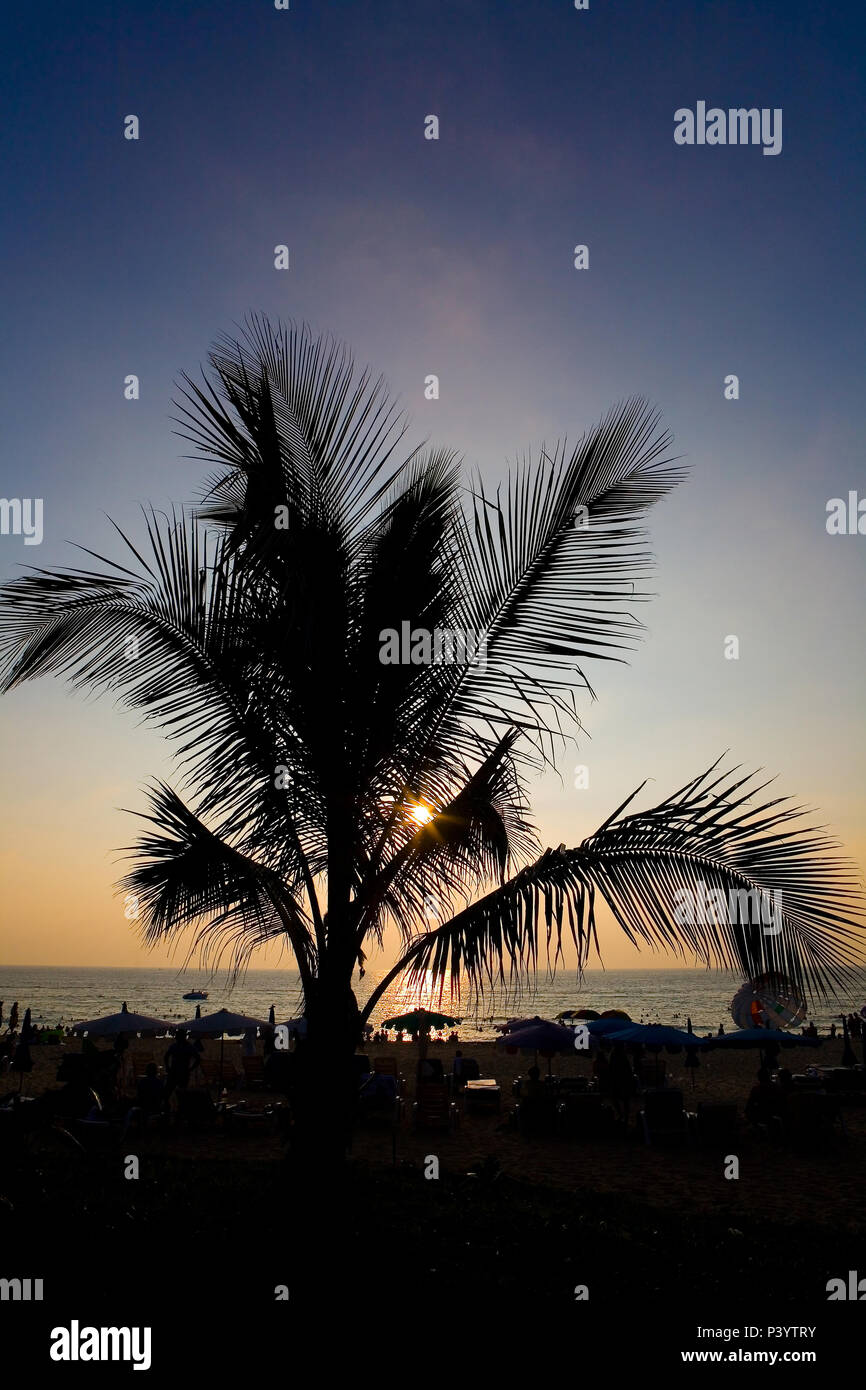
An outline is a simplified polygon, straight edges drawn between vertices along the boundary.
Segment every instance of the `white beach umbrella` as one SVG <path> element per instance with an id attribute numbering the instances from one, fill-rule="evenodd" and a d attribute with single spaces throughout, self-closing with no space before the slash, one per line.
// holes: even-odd
<path id="1" fill-rule="evenodd" d="M 247 1016 L 224 1009 L 221 1009 L 213 1013 L 195 1017 L 177 1026 L 185 1029 L 189 1033 L 207 1035 L 240 1034 L 251 1028 L 260 1028 L 266 1026 L 264 1020 Z"/>
<path id="2" fill-rule="evenodd" d="M 261 1028 L 266 1026 L 263 1020 L 235 1013 L 225 1009 L 221 1009 L 209 1015 L 199 1016 L 177 1026 L 185 1029 L 187 1034 L 202 1035 L 220 1035 L 220 1055 L 219 1086 L 222 1090 L 222 1082 L 225 1034 L 240 1034 L 252 1028 Z"/>
<path id="3" fill-rule="evenodd" d="M 155 1033 L 172 1031 L 175 1026 L 167 1021 L 129 1011 L 125 1001 L 120 1012 L 100 1018 L 74 1024 L 71 1030 L 74 1035 L 87 1034 L 92 1037 L 104 1037 L 148 1032 Z"/>

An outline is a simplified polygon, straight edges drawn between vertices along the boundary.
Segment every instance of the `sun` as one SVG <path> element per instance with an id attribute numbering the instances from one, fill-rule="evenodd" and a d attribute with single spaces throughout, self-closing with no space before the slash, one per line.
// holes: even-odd
<path id="1" fill-rule="evenodd" d="M 422 826 L 430 822 L 434 817 L 434 813 L 425 804 L 416 804 L 411 807 L 409 811 L 409 818 L 417 825 Z"/>

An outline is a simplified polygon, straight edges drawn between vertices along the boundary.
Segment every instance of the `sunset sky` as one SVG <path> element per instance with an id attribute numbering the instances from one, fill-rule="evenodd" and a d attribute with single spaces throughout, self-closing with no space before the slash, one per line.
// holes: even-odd
<path id="1" fill-rule="evenodd" d="M 119 555 L 108 517 L 139 535 L 141 502 L 163 507 L 194 498 L 205 474 L 173 432 L 171 396 L 181 370 L 196 376 L 212 339 L 255 309 L 331 331 L 387 378 L 414 420 L 409 438 L 457 448 L 492 481 L 525 449 L 581 432 L 624 395 L 646 394 L 659 408 L 693 474 L 649 519 L 657 565 L 645 639 L 627 665 L 589 668 L 598 699 L 582 705 L 587 734 L 534 789 L 533 808 L 545 844 L 578 843 L 646 777 L 645 797 L 660 799 L 730 749 L 730 760 L 778 774 L 777 788 L 810 804 L 866 869 L 866 672 L 863 613 L 866 536 L 828 536 L 827 500 L 866 490 L 863 448 L 862 84 L 850 6 L 702 1 L 687 10 L 622 0 L 577 12 L 569 0 L 292 2 L 288 13 L 263 0 L 132 6 L 93 0 L 80 7 L 20 7 L 5 19 L 13 67 L 0 88 L 8 160 L 0 219 L 6 275 L 0 369 L 4 392 L 3 497 L 44 498 L 44 543 L 0 535 L 0 573 L 84 562 L 68 542 Z M 144 952 L 113 888 L 143 783 L 173 776 L 166 744 L 126 711 L 44 679 L 0 700 L 0 930 L 5 964 L 166 964 L 167 954 Z M 674 110 L 706 105 L 783 109 L 783 150 L 676 145 Z M 602 935 L 606 966 L 669 964 L 631 949 L 611 923 Z M 124 400 L 126 374 L 140 376 L 141 400 Z M 274 269 L 274 246 L 289 245 L 290 270 Z M 424 400 L 424 378 L 439 375 L 440 400 Z M 140 140 L 123 139 L 127 114 L 140 117 Z M 574 245 L 589 246 L 589 269 L 574 270 Z M 439 141 L 423 138 L 426 115 L 439 116 Z M 574 789 L 575 764 L 588 765 L 590 788 Z M 724 380 L 739 375 L 740 400 L 724 399 Z M 726 636 L 739 637 L 740 660 L 724 659 Z"/>

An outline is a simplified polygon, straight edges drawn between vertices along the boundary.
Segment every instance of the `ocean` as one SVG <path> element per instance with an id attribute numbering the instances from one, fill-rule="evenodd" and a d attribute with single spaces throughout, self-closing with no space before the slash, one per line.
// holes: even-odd
<path id="1" fill-rule="evenodd" d="M 183 1002 L 182 995 L 192 988 L 206 988 L 210 994 L 201 1011 L 206 1014 L 222 1007 L 264 1019 L 273 1003 L 278 1021 L 299 1015 L 302 1005 L 298 974 L 292 970 L 250 970 L 232 986 L 224 972 L 209 977 L 193 970 L 182 973 L 173 968 L 0 966 L 0 993 L 6 1027 L 12 1002 L 17 1000 L 22 1014 L 29 1005 L 35 1024 L 70 1024 L 118 1011 L 125 1000 L 131 1010 L 178 1023 L 193 1016 L 196 1004 Z M 466 1040 L 495 1038 L 495 1026 L 509 1017 L 531 1015 L 552 1018 L 568 1007 L 625 1010 L 634 1021 L 685 1025 L 688 1016 L 698 1033 L 733 1027 L 728 1006 L 742 980 L 738 975 L 698 969 L 624 970 L 588 970 L 580 983 L 573 970 L 563 970 L 552 979 L 539 975 L 535 989 L 526 989 L 521 996 L 499 994 L 482 1002 L 478 1008 L 468 999 L 452 1004 L 447 988 L 440 1005 L 438 995 L 408 990 L 397 982 L 384 995 L 371 1018 L 374 1024 L 422 1005 L 441 1009 L 462 1020 L 459 1031 Z M 836 1000 L 814 1000 L 809 1014 L 823 1034 L 842 1012 L 858 1012 L 866 1000 L 866 971 L 862 971 L 852 992 Z M 378 981 L 369 972 L 356 988 L 357 1001 L 363 1004 Z"/>

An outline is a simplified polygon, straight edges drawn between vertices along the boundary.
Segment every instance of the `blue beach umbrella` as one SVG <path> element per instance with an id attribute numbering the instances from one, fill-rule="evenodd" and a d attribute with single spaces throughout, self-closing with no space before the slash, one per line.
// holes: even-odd
<path id="1" fill-rule="evenodd" d="M 613 1033 L 620 1032 L 629 1027 L 634 1026 L 619 1018 L 601 1018 L 589 1021 L 584 1025 L 592 1037 L 607 1038 Z"/>
<path id="2" fill-rule="evenodd" d="M 655 1024 L 647 1025 L 631 1024 L 615 1032 L 608 1032 L 605 1036 L 605 1041 L 640 1044 L 656 1054 L 656 1080 L 658 1080 L 659 1068 L 658 1055 L 663 1047 L 676 1052 L 683 1048 L 687 1049 L 687 1065 L 692 1068 L 698 1064 L 696 1053 L 703 1043 L 694 1034 L 670 1026 Z M 692 1074 L 692 1083 L 694 1086 L 694 1074 Z"/>
<path id="3" fill-rule="evenodd" d="M 630 1024 L 616 1031 L 608 1031 L 605 1036 L 611 1041 L 640 1044 L 648 1048 L 675 1047 L 685 1047 L 694 1048 L 702 1046 L 702 1041 L 693 1034 L 670 1026 L 655 1024 L 648 1025 Z"/>
<path id="4" fill-rule="evenodd" d="M 569 1051 L 574 1049 L 574 1033 L 572 1029 L 544 1020 L 538 1020 L 504 1035 L 496 1044 L 500 1047 L 517 1047 L 523 1050 L 558 1051 Z"/>
<path id="5" fill-rule="evenodd" d="M 546 1020 L 537 1020 L 515 1031 L 506 1033 L 497 1042 L 498 1047 L 507 1049 L 518 1048 L 522 1051 L 541 1052 L 548 1054 L 549 1065 L 548 1070 L 550 1074 L 552 1055 L 557 1052 L 574 1052 L 574 1030 Z"/>
<path id="6" fill-rule="evenodd" d="M 821 1045 L 821 1039 L 790 1033 L 782 1030 L 763 1028 L 744 1028 L 720 1037 L 714 1037 L 704 1041 L 703 1046 L 709 1049 L 732 1047 L 733 1048 L 765 1047 L 770 1042 L 786 1048 L 805 1046 L 816 1047 Z"/>

